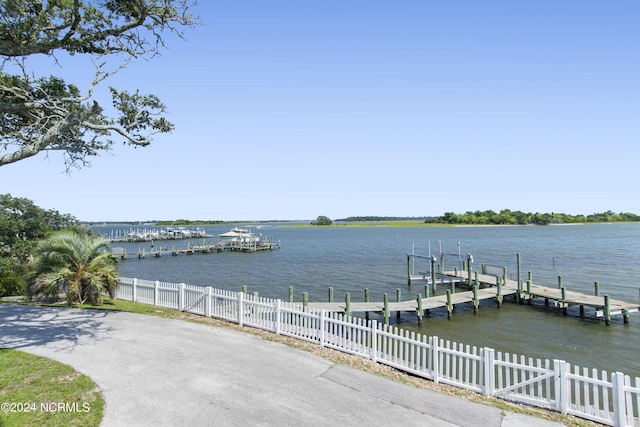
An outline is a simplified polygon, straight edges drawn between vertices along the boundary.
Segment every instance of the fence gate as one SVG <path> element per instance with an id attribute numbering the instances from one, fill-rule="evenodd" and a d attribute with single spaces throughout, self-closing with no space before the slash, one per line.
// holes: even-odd
<path id="1" fill-rule="evenodd" d="M 205 315 L 206 311 L 206 303 L 207 295 L 205 288 L 184 286 L 179 291 L 180 293 L 179 300 L 183 311 L 189 312 L 195 314 Z"/>
<path id="2" fill-rule="evenodd" d="M 508 353 L 502 355 L 499 351 L 495 358 L 495 381 L 494 396 L 507 400 L 526 403 L 545 408 L 556 409 L 557 384 L 555 380 L 556 374 L 555 365 L 548 360 L 544 360 L 521 357 L 514 355 L 510 357 Z"/>

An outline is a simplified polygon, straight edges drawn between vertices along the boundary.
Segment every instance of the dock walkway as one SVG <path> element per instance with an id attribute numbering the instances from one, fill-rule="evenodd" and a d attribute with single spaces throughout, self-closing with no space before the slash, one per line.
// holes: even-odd
<path id="1" fill-rule="evenodd" d="M 277 249 L 281 247 L 280 241 L 276 242 L 272 240 L 244 242 L 240 241 L 220 241 L 213 243 L 202 242 L 201 244 L 188 244 L 186 248 L 180 248 L 164 246 L 160 245 L 149 250 L 142 248 L 135 252 L 129 252 L 121 247 L 116 247 L 112 248 L 112 253 L 116 256 L 123 260 L 130 259 L 143 259 L 149 257 L 175 256 L 183 254 L 190 255 L 198 253 L 207 253 L 231 251 L 248 252 L 254 252 Z"/>
<path id="2" fill-rule="evenodd" d="M 504 280 L 502 276 L 474 273 L 470 284 L 468 272 L 453 271 L 440 275 L 435 286 L 429 282 L 425 286 L 425 294 L 429 294 L 435 287 L 446 288 L 446 293 L 409 300 L 392 302 L 350 302 L 348 297 L 342 302 L 309 302 L 307 308 L 332 312 L 355 313 L 382 313 L 387 320 L 390 312 L 406 312 L 415 313 L 421 321 L 425 311 L 438 308 L 446 308 L 450 319 L 457 304 L 473 304 L 474 312 L 478 310 L 480 301 L 494 299 L 499 307 L 505 296 L 513 296 L 514 301 L 521 303 L 526 301 L 530 303 L 536 298 L 544 298 L 546 306 L 553 300 L 554 306 L 564 310 L 572 306 L 579 306 L 581 315 L 584 314 L 584 308 L 589 307 L 593 309 L 597 318 L 604 318 L 608 325 L 613 315 L 622 315 L 625 323 L 627 323 L 629 314 L 640 311 L 640 302 L 634 303 L 612 299 L 605 295 L 589 295 L 578 292 L 568 291 L 564 287 L 556 288 L 528 283 L 520 289 L 516 280 Z M 458 288 L 465 287 L 470 290 L 455 289 L 458 284 Z"/>

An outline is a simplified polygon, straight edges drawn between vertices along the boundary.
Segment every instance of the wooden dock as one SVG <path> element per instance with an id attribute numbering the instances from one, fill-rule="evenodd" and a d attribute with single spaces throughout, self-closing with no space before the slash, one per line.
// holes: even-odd
<path id="1" fill-rule="evenodd" d="M 604 318 L 606 324 L 610 324 L 612 315 L 622 315 L 624 323 L 628 323 L 630 313 L 640 312 L 640 302 L 634 303 L 612 299 L 607 295 L 601 296 L 597 287 L 594 295 L 570 291 L 561 286 L 557 288 L 532 284 L 530 280 L 521 285 L 515 280 L 504 280 L 503 276 L 473 273 L 453 271 L 437 275 L 435 286 L 429 279 L 425 285 L 425 297 L 421 296 L 411 300 L 400 301 L 399 294 L 396 302 L 389 302 L 386 295 L 384 302 L 351 302 L 348 293 L 344 302 L 306 302 L 309 309 L 323 310 L 350 314 L 355 313 L 383 313 L 387 324 L 390 312 L 407 312 L 416 314 L 420 323 L 429 309 L 446 308 L 450 319 L 456 306 L 462 304 L 472 304 L 476 313 L 479 308 L 480 301 L 495 300 L 498 307 L 502 304 L 505 296 L 511 296 L 513 301 L 518 303 L 531 302 L 537 298 L 543 298 L 548 306 L 552 300 L 553 305 L 566 313 L 567 307 L 578 306 L 582 317 L 585 307 L 593 309 L 596 318 Z M 438 287 L 447 289 L 444 294 L 429 296 Z"/>
<path id="2" fill-rule="evenodd" d="M 125 249 L 121 247 L 115 247 L 111 249 L 113 254 L 123 260 L 132 259 L 157 258 L 168 255 L 175 256 L 186 254 L 191 255 L 198 253 L 204 254 L 209 253 L 230 251 L 235 252 L 254 252 L 278 249 L 281 247 L 280 241 L 275 242 L 271 239 L 269 240 L 253 241 L 249 242 L 243 241 L 219 241 L 212 243 L 203 242 L 200 244 L 188 244 L 186 248 L 180 248 L 164 246 L 153 247 L 149 250 L 140 247 L 137 252 L 129 252 Z"/>
<path id="3" fill-rule="evenodd" d="M 519 285 L 518 280 L 504 280 L 504 289 L 514 289 L 517 297 L 515 301 L 531 303 L 535 298 L 543 298 L 546 306 L 553 302 L 554 306 L 565 311 L 570 307 L 579 307 L 581 316 L 584 312 L 587 307 L 593 309 L 596 318 L 604 318 L 608 325 L 613 315 L 622 315 L 625 324 L 629 322 L 629 314 L 640 312 L 640 301 L 636 303 L 613 299 L 606 295 L 600 295 L 599 285 L 595 281 L 595 289 L 593 295 L 568 290 L 563 286 L 561 277 L 558 277 L 558 287 L 553 287 L 533 284 L 530 278 Z M 492 280 L 496 282 L 496 276 L 476 274 L 479 284 L 490 284 Z M 471 282 L 476 282 L 474 277 Z"/>
<path id="4" fill-rule="evenodd" d="M 308 302 L 308 308 L 313 309 L 324 310 L 333 312 L 354 313 L 367 313 L 374 312 L 384 314 L 387 319 L 390 312 L 406 312 L 415 313 L 421 321 L 425 313 L 432 309 L 446 308 L 449 319 L 452 315 L 456 305 L 465 304 L 473 304 L 474 312 L 478 310 L 480 301 L 494 299 L 498 305 L 501 305 L 505 296 L 515 295 L 518 288 L 502 287 L 487 287 L 464 291 L 456 290 L 456 285 L 464 284 L 464 279 L 451 275 L 440 275 L 441 283 L 450 284 L 444 294 L 401 301 L 392 302 L 388 301 L 378 302 L 351 302 L 346 298 L 344 302 Z"/>

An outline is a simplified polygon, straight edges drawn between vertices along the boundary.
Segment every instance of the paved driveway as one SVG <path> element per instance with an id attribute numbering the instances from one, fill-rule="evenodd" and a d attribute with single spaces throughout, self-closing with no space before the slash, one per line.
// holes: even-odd
<path id="1" fill-rule="evenodd" d="M 305 352 L 234 330 L 157 317 L 107 311 L 67 309 L 0 304 L 0 347 L 10 347 L 60 361 L 91 377 L 102 391 L 106 402 L 103 426 L 269 426 L 302 425 L 325 426 L 333 425 L 372 426 L 392 424 L 406 426 L 537 426 L 554 425 L 541 420 L 514 414 L 503 416 L 501 410 L 397 383 L 348 367 L 335 364 Z"/>

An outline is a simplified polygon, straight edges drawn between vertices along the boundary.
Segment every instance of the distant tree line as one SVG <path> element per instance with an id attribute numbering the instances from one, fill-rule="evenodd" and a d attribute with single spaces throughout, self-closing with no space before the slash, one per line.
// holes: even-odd
<path id="1" fill-rule="evenodd" d="M 420 217 L 407 217 L 385 216 L 353 216 L 342 219 L 338 219 L 335 221 L 346 222 L 355 222 L 378 221 L 390 221 L 413 220 L 424 220 L 426 223 L 426 220 L 432 219 L 435 217 L 428 217 L 424 216 Z"/>
<path id="2" fill-rule="evenodd" d="M 239 222 L 244 223 L 261 223 L 266 222 L 273 223 L 284 222 L 288 222 L 288 220 L 220 220 L 194 220 L 180 219 L 178 220 L 172 220 L 152 221 L 158 226 L 198 226 L 217 225 L 234 224 Z"/>
<path id="3" fill-rule="evenodd" d="M 506 209 L 497 213 L 491 210 L 479 211 L 472 212 L 468 211 L 463 214 L 458 214 L 451 212 L 446 212 L 443 216 L 426 219 L 424 223 L 443 224 L 467 224 L 490 225 L 538 225 L 561 224 L 584 223 L 630 222 L 640 221 L 640 216 L 632 213 L 616 213 L 609 211 L 587 215 L 572 215 L 561 213 L 527 213 L 519 211 L 513 211 Z"/>

